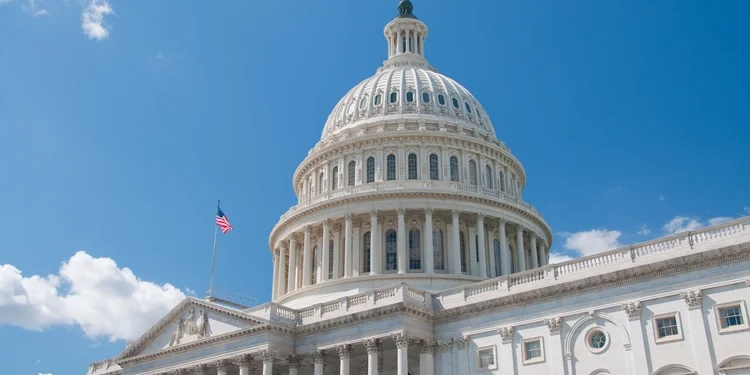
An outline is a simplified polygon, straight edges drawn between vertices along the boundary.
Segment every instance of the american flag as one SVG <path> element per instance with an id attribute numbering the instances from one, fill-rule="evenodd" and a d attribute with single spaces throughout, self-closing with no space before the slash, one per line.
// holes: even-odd
<path id="1" fill-rule="evenodd" d="M 225 234 L 229 231 L 233 229 L 233 228 L 229 222 L 227 217 L 220 208 L 217 208 L 216 223 L 217 226 L 221 228 L 223 234 Z"/>

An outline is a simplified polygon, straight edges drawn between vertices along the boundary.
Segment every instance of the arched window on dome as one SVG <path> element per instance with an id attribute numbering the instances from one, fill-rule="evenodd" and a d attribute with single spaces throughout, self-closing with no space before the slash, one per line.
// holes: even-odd
<path id="1" fill-rule="evenodd" d="M 502 274 L 501 261 L 501 252 L 500 243 L 498 239 L 494 239 L 493 244 L 493 249 L 495 256 L 494 255 L 495 261 L 495 275 L 499 276 Z"/>
<path id="2" fill-rule="evenodd" d="M 414 101 L 414 93 L 412 91 L 408 91 L 406 94 L 406 101 L 410 103 Z"/>
<path id="3" fill-rule="evenodd" d="M 338 179 L 338 167 L 334 167 L 332 170 L 331 182 L 332 190 L 336 190 L 338 186 L 337 187 Z"/>
<path id="4" fill-rule="evenodd" d="M 467 256 L 466 241 L 465 237 L 464 232 L 459 232 L 461 264 L 461 272 L 466 273 L 467 273 Z"/>
<path id="5" fill-rule="evenodd" d="M 421 241 L 420 230 L 416 229 L 411 229 L 408 234 L 409 260 L 409 270 L 421 270 Z"/>
<path id="6" fill-rule="evenodd" d="M 439 228 L 433 228 L 433 250 L 434 270 L 439 271 L 445 271 L 445 263 L 443 247 L 443 231 Z"/>
<path id="7" fill-rule="evenodd" d="M 456 109 L 459 109 L 460 107 L 459 102 L 457 98 L 452 98 L 453 107 Z"/>
<path id="8" fill-rule="evenodd" d="M 318 246 L 314 246 L 312 252 L 312 278 L 311 283 L 312 285 L 316 284 L 317 280 L 318 267 L 317 266 L 317 260 Z"/>
<path id="9" fill-rule="evenodd" d="M 375 168 L 375 161 L 374 157 L 369 157 L 366 162 L 366 183 L 370 183 L 374 182 Z"/>
<path id="10" fill-rule="evenodd" d="M 430 180 L 439 180 L 439 166 L 438 157 L 435 153 L 429 155 L 429 166 Z"/>
<path id="11" fill-rule="evenodd" d="M 328 271 L 328 280 L 333 279 L 333 273 L 334 267 L 333 269 L 334 261 L 334 240 L 329 240 L 328 255 L 329 263 L 327 273 Z"/>
<path id="12" fill-rule="evenodd" d="M 498 181 L 499 187 L 502 192 L 505 192 L 505 177 L 503 172 L 501 170 L 498 175 L 499 180 Z"/>
<path id="13" fill-rule="evenodd" d="M 408 179 L 413 180 L 419 179 L 418 178 L 417 157 L 416 153 L 412 153 L 408 155 Z"/>
<path id="14" fill-rule="evenodd" d="M 359 108 L 360 110 L 364 110 L 366 108 L 367 104 L 367 97 L 363 97 L 360 101 Z"/>
<path id="15" fill-rule="evenodd" d="M 477 178 L 477 169 L 476 162 L 473 160 L 469 160 L 469 174 L 470 184 L 475 186 L 478 185 Z"/>
<path id="16" fill-rule="evenodd" d="M 486 169 L 487 186 L 489 189 L 493 189 L 494 187 L 493 174 L 492 169 L 490 165 L 488 165 L 487 164 Z"/>
<path id="17" fill-rule="evenodd" d="M 392 180 L 396 180 L 396 158 L 394 154 L 391 154 L 387 156 L 386 165 L 386 180 L 390 181 Z"/>
<path id="18" fill-rule="evenodd" d="M 459 182 L 459 178 L 460 174 L 459 173 L 458 160 L 456 156 L 451 156 L 450 159 L 450 171 L 451 181 L 454 182 Z"/>
<path id="19" fill-rule="evenodd" d="M 390 95 L 389 100 L 391 104 L 396 104 L 398 100 L 398 93 L 394 91 L 395 92 L 391 92 Z"/>
<path id="20" fill-rule="evenodd" d="M 425 103 L 429 103 L 430 101 L 430 97 L 429 93 L 425 92 L 423 92 L 422 95 L 422 101 Z"/>
<path id="21" fill-rule="evenodd" d="M 438 94 L 438 103 L 442 106 L 444 106 L 446 104 L 445 97 L 443 94 Z"/>
<path id="22" fill-rule="evenodd" d="M 324 173 L 321 172 L 318 177 L 317 188 L 318 191 L 317 192 L 318 195 L 322 194 L 324 191 Z"/>
<path id="23" fill-rule="evenodd" d="M 469 103 L 467 102 L 465 102 L 465 106 L 467 113 L 471 113 L 471 107 Z"/>
<path id="24" fill-rule="evenodd" d="M 381 94 L 377 94 L 374 98 L 374 105 L 377 106 L 381 105 L 382 101 L 382 96 Z"/>
<path id="25" fill-rule="evenodd" d="M 363 273 L 367 273 L 371 272 L 371 265 L 370 261 L 371 253 L 371 232 L 368 231 L 364 234 L 363 239 Z"/>
<path id="26" fill-rule="evenodd" d="M 348 182 L 348 186 L 354 186 L 355 184 L 356 163 L 355 161 L 350 161 L 348 165 L 348 177 L 347 175 Z"/>
<path id="27" fill-rule="evenodd" d="M 397 235 L 396 231 L 391 229 L 387 231 L 385 236 L 386 238 L 386 271 L 395 271 L 398 269 L 397 258 Z"/>

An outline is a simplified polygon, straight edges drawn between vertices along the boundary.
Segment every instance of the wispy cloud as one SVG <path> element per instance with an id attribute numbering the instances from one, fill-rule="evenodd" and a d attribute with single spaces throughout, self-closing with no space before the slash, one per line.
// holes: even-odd
<path id="1" fill-rule="evenodd" d="M 639 226 L 638 234 L 643 236 L 651 234 L 651 230 L 644 224 L 643 224 Z"/>
<path id="2" fill-rule="evenodd" d="M 27 4 L 29 4 L 26 6 L 22 6 L 22 9 L 28 12 L 34 16 L 50 15 L 49 14 L 49 12 L 44 8 L 40 7 L 39 3 L 35 0 L 28 0 Z"/>
<path id="3" fill-rule="evenodd" d="M 665 201 L 665 196 L 663 194 L 659 194 L 658 197 L 659 201 Z"/>
<path id="4" fill-rule="evenodd" d="M 605 191 L 605 195 L 609 196 L 617 194 L 619 192 L 624 189 L 622 186 L 616 186 L 618 187 L 613 187 L 609 188 Z"/>
<path id="5" fill-rule="evenodd" d="M 676 216 L 662 226 L 662 230 L 668 234 L 673 234 L 682 232 L 695 230 L 707 226 L 717 225 L 735 219 L 732 217 L 716 217 L 710 218 L 705 222 L 698 217 L 682 216 Z"/>
<path id="6" fill-rule="evenodd" d="M 85 34 L 89 39 L 96 40 L 103 40 L 109 37 L 109 27 L 105 22 L 104 17 L 115 13 L 108 0 L 88 0 L 88 2 L 85 6 L 81 15 L 82 28 Z"/>
<path id="7" fill-rule="evenodd" d="M 575 259 L 572 257 L 561 253 L 555 252 L 551 252 L 549 255 L 549 263 L 552 264 L 562 263 L 570 260 Z"/>

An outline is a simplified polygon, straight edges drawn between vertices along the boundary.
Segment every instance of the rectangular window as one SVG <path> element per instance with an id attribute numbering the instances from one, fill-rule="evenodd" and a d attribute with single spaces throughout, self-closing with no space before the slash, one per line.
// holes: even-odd
<path id="1" fill-rule="evenodd" d="M 654 316 L 653 320 L 655 340 L 657 343 L 677 340 L 682 338 L 682 333 L 679 326 L 680 324 L 678 312 Z"/>
<path id="2" fill-rule="evenodd" d="M 477 357 L 478 361 L 477 368 L 479 370 L 493 370 L 497 369 L 497 366 L 495 356 L 495 346 L 489 347 L 477 348 Z"/>
<path id="3" fill-rule="evenodd" d="M 544 362 L 544 352 L 542 340 L 541 338 L 536 338 L 522 341 L 523 357 L 523 363 L 528 364 L 540 362 Z"/>
<path id="4" fill-rule="evenodd" d="M 718 322 L 719 332 L 728 332 L 747 329 L 749 328 L 747 318 L 744 302 L 734 302 L 732 303 L 726 303 L 715 306 L 715 311 Z"/>

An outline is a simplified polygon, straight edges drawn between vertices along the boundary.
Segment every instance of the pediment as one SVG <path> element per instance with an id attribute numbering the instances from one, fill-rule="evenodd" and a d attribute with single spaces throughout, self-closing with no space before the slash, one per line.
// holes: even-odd
<path id="1" fill-rule="evenodd" d="M 231 309 L 217 304 L 188 297 L 156 324 L 118 356 L 117 360 L 156 353 L 165 350 L 174 348 L 234 332 L 259 326 L 266 323 L 237 310 Z"/>

